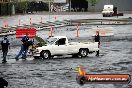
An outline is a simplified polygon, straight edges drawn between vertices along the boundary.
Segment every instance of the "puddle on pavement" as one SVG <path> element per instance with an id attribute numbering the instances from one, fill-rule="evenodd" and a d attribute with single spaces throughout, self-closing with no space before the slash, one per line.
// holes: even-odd
<path id="1" fill-rule="evenodd" d="M 127 62 L 123 62 L 113 63 L 113 65 L 118 66 L 124 64 L 122 65 L 127 65 L 132 64 L 132 61 L 125 61 Z"/>

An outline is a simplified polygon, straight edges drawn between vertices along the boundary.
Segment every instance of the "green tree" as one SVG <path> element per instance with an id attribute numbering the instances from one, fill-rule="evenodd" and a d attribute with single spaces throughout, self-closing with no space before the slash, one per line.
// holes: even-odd
<path id="1" fill-rule="evenodd" d="M 0 15 L 11 15 L 11 11 L 12 11 L 11 7 L 13 3 L 14 2 L 0 2 Z"/>
<path id="2" fill-rule="evenodd" d="M 90 3 L 93 8 L 93 11 L 95 11 L 95 5 L 100 1 L 98 0 L 85 0 L 89 2 L 87 3 Z"/>
<path id="3" fill-rule="evenodd" d="M 27 9 L 28 1 L 23 1 L 19 2 L 16 2 L 16 12 L 19 13 L 25 13 L 26 9 Z"/>
<path id="4" fill-rule="evenodd" d="M 90 6 L 95 6 L 98 0 L 86 0 L 92 5 Z"/>

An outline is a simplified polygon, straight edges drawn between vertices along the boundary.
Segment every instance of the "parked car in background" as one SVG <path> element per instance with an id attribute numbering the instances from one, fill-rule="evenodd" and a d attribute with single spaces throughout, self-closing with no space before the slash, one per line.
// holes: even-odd
<path id="1" fill-rule="evenodd" d="M 112 17 L 114 12 L 113 10 L 114 6 L 112 5 L 104 5 L 104 7 L 102 13 L 103 17 Z"/>

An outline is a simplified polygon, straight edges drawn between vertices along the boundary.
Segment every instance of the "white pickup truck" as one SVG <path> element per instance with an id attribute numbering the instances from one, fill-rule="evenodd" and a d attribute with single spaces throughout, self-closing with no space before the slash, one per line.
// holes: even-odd
<path id="1" fill-rule="evenodd" d="M 114 11 L 113 10 L 114 6 L 112 5 L 104 5 L 104 8 L 102 12 L 103 17 L 109 17 L 113 16 Z"/>
<path id="2" fill-rule="evenodd" d="M 40 57 L 47 59 L 48 59 L 54 56 L 70 55 L 75 56 L 73 57 L 77 56 L 76 57 L 78 56 L 85 57 L 89 54 L 87 53 L 91 53 L 94 52 L 99 51 L 98 44 L 98 42 L 83 42 L 85 43 L 81 42 L 83 43 L 79 42 L 73 42 L 69 43 L 67 37 L 65 36 L 55 36 L 57 37 L 52 37 L 48 40 L 48 44 L 45 46 L 39 47 L 34 50 L 33 55 L 35 58 L 39 56 Z"/>

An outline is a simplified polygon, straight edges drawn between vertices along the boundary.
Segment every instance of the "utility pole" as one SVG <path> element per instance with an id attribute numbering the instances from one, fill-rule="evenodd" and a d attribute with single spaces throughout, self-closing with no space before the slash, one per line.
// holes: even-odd
<path id="1" fill-rule="evenodd" d="M 49 0 L 49 23 L 50 21 L 50 11 L 51 13 L 50 8 L 51 10 L 50 6 L 51 0 Z"/>
<path id="2" fill-rule="evenodd" d="M 49 0 L 49 14 L 50 12 L 50 5 L 51 1 Z"/>
<path id="3" fill-rule="evenodd" d="M 71 0 L 69 0 L 69 5 L 70 7 L 69 8 L 71 13 Z"/>

